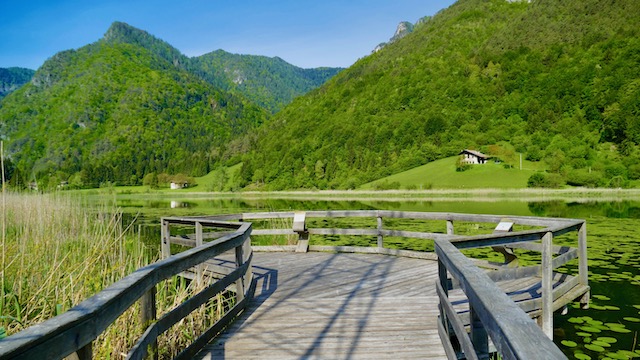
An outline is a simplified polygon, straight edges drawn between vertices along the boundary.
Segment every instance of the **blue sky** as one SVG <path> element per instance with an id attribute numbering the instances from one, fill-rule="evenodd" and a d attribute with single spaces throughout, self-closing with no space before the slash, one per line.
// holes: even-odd
<path id="1" fill-rule="evenodd" d="M 416 22 L 421 17 L 432 14 L 451 5 L 455 0 L 220 0 L 96 0 L 92 1 L 82 0 L 2 0 L 0 7 L 0 67 L 20 66 L 36 69 L 47 59 L 59 51 L 78 48 L 100 39 L 113 21 L 122 21 L 144 30 L 169 43 L 188 56 L 195 56 L 219 49 L 234 53 L 271 56 L 278 56 L 295 65 L 305 68 L 323 66 L 348 67 L 358 59 L 369 54 L 376 45 L 389 39 L 400 21 Z"/>

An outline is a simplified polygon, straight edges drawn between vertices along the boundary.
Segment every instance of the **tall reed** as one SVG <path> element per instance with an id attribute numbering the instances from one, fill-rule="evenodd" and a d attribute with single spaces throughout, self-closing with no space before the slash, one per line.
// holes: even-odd
<path id="1" fill-rule="evenodd" d="M 2 210 L 2 253 L 0 299 L 0 338 L 4 331 L 10 335 L 62 313 L 139 268 L 157 260 L 158 248 L 148 248 L 133 228 L 133 223 L 123 223 L 123 212 L 110 200 L 89 203 L 84 199 L 63 194 L 31 194 L 3 193 Z M 160 358 L 171 357 L 176 354 L 216 320 L 232 305 L 229 297 L 224 294 L 213 299 L 159 338 Z M 139 305 L 135 304 L 115 321 L 94 343 L 93 350 L 96 358 L 113 359 L 123 358 L 142 333 L 139 315 Z M 157 297 L 158 316 L 161 316 L 206 286 L 207 281 L 200 285 L 175 277 L 158 284 Z"/>

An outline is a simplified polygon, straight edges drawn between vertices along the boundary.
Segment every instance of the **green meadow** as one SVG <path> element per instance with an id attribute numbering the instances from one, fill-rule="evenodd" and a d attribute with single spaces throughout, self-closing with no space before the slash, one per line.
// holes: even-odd
<path id="1" fill-rule="evenodd" d="M 457 155 L 439 160 L 365 184 L 360 188 L 364 190 L 392 188 L 400 189 L 477 189 L 484 188 L 505 189 L 526 188 L 529 177 L 537 171 L 541 170 L 541 164 L 523 160 L 523 169 L 519 169 L 519 164 L 498 163 L 491 161 L 485 164 L 472 165 L 467 171 L 456 171 Z"/>

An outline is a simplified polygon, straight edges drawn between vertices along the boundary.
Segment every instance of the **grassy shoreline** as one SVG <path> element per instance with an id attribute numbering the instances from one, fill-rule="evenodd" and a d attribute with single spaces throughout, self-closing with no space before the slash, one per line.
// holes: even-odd
<path id="1" fill-rule="evenodd" d="M 172 190 L 153 190 L 142 187 L 133 188 L 127 187 L 123 188 L 84 190 L 83 192 L 93 195 L 115 195 L 134 198 L 139 197 L 168 196 L 177 199 L 222 198 L 237 198 L 258 199 L 262 198 L 311 200 L 315 199 L 328 200 L 361 200 L 392 201 L 417 200 L 444 201 L 459 200 L 484 201 L 500 200 L 521 201 L 569 200 L 574 201 L 607 201 L 640 200 L 640 189 L 575 188 L 565 189 L 451 189 L 421 190 L 302 190 L 265 192 L 257 191 L 223 192 L 204 192 L 194 189 Z"/>

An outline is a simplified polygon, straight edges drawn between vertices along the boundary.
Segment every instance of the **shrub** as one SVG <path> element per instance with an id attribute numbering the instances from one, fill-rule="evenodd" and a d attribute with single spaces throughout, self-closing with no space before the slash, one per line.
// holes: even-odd
<path id="1" fill-rule="evenodd" d="M 458 172 L 462 172 L 470 169 L 472 165 L 464 161 L 462 157 L 459 157 L 456 162 L 456 171 Z"/>
<path id="2" fill-rule="evenodd" d="M 541 172 L 537 172 L 529 177 L 527 184 L 528 187 L 539 188 L 558 188 L 562 186 L 564 182 L 562 177 L 558 174 L 546 174 Z"/>

